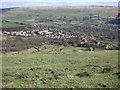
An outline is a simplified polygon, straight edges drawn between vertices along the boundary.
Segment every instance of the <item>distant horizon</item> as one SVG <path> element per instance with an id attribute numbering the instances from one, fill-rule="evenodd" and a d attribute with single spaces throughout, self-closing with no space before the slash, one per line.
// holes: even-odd
<path id="1" fill-rule="evenodd" d="M 1 9 L 8 8 L 23 7 L 40 6 L 94 6 L 92 5 L 101 6 L 118 6 L 118 2 L 38 2 L 40 3 L 36 2 L 31 2 L 25 1 L 27 2 L 4 2 L 0 3 L 2 4 L 0 8 Z"/>

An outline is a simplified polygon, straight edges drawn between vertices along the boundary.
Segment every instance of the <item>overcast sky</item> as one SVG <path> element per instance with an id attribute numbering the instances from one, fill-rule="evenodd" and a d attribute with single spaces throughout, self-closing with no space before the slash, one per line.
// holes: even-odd
<path id="1" fill-rule="evenodd" d="M 119 2 L 119 0 L 0 0 L 2 2 L 23 2 L 27 1 L 36 2 Z"/>

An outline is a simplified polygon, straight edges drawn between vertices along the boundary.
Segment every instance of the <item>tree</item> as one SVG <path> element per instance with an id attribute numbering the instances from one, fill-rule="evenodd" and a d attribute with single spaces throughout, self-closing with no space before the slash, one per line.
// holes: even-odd
<path id="1" fill-rule="evenodd" d="M 88 20 L 89 20 L 89 17 L 83 17 L 83 21 Z"/>
<path id="2" fill-rule="evenodd" d="M 89 15 L 91 20 L 92 16 L 93 18 L 93 14 L 90 13 Z"/>

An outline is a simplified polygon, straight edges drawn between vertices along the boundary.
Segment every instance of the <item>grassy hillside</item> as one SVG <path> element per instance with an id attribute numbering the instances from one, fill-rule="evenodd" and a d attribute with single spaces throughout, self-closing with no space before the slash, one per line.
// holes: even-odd
<path id="1" fill-rule="evenodd" d="M 41 47 L 46 47 L 40 51 L 42 52 L 36 52 L 36 50 L 32 48 L 27 50 L 22 51 L 18 53 L 17 52 L 13 52 L 5 54 L 3 54 L 3 87 L 10 88 L 38 88 L 36 87 L 43 88 L 54 88 L 52 87 L 61 88 L 97 88 L 102 88 L 106 87 L 109 88 L 118 87 L 118 77 L 116 73 L 118 72 L 118 51 L 116 50 L 107 50 L 95 51 L 77 52 L 73 52 L 74 49 L 81 49 L 78 47 L 69 47 L 59 46 L 46 45 Z M 110 71 L 103 72 L 104 68 L 110 69 Z M 84 72 L 88 73 L 85 75 L 80 76 L 79 73 L 83 73 Z M 63 50 L 61 52 L 60 48 L 61 49 Z"/>
<path id="2" fill-rule="evenodd" d="M 100 18 L 106 18 L 106 17 L 114 15 L 118 13 L 118 11 L 117 7 L 26 7 L 24 8 L 16 8 L 6 12 L 3 15 L 3 19 L 9 20 L 11 21 L 26 22 L 30 23 L 34 23 L 34 19 L 37 18 L 45 18 L 49 17 L 54 18 L 56 19 L 66 15 L 70 18 L 74 17 L 78 17 L 82 19 L 84 17 L 88 17 L 89 14 L 98 14 L 102 17 Z"/>
<path id="3" fill-rule="evenodd" d="M 3 43 L 3 50 L 5 54 L 3 54 L 2 67 L 2 77 L 3 75 L 2 86 L 4 88 L 114 88 L 119 86 L 118 79 L 120 76 L 118 70 L 118 50 L 103 50 L 93 51 L 77 52 L 79 51 L 72 52 L 75 50 L 81 49 L 81 47 L 74 47 L 51 45 L 45 45 L 41 46 L 41 49 L 39 53 L 34 47 L 40 46 L 42 42 L 47 43 L 53 44 L 55 39 L 58 43 L 59 42 L 67 43 L 68 42 L 66 38 L 61 39 L 61 42 L 57 39 L 46 38 L 45 36 L 22 37 L 6 35 L 4 34 L 0 34 L 4 37 L 1 38 Z M 79 37 L 70 39 L 70 41 L 78 40 L 84 37 L 88 39 L 92 37 L 99 41 L 112 44 L 117 44 L 118 39 L 117 34 L 118 36 L 118 26 L 107 22 L 115 19 L 118 12 L 118 7 L 72 7 L 33 7 L 17 8 L 6 11 L 2 14 L 3 21 L 8 21 L 2 23 L 4 31 L 27 30 L 40 30 L 43 25 L 45 30 L 49 27 L 53 29 L 53 32 L 56 32 L 57 30 L 64 31 L 69 34 L 76 35 Z M 20 26 L 19 23 L 33 24 L 40 26 L 41 27 L 34 27 L 30 26 L 22 27 L 22 24 Z M 19 24 L 15 24 L 16 21 Z M 54 33 L 57 34 L 59 33 Z"/>

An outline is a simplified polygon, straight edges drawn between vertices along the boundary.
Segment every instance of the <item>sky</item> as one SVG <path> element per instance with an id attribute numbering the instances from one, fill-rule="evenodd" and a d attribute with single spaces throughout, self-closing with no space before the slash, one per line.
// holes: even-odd
<path id="1" fill-rule="evenodd" d="M 27 2 L 25 1 L 34 2 L 119 2 L 119 0 L 0 0 L 2 2 Z"/>
<path id="2" fill-rule="evenodd" d="M 65 5 L 66 7 L 66 5 L 69 6 L 67 5 L 72 6 L 82 6 L 97 5 L 101 5 L 110 6 L 108 5 L 114 6 L 118 6 L 118 3 L 115 2 L 119 2 L 119 0 L 0 0 L 0 5 L 1 3 L 0 8 L 4 8 L 17 7 L 21 7 L 36 6 L 54 6 L 55 4 L 55 6 L 59 5 L 57 6 L 61 5 Z M 33 3 L 28 3 L 31 2 Z M 40 3 L 35 3 L 38 2 Z M 23 3 L 20 3 L 21 2 Z"/>

